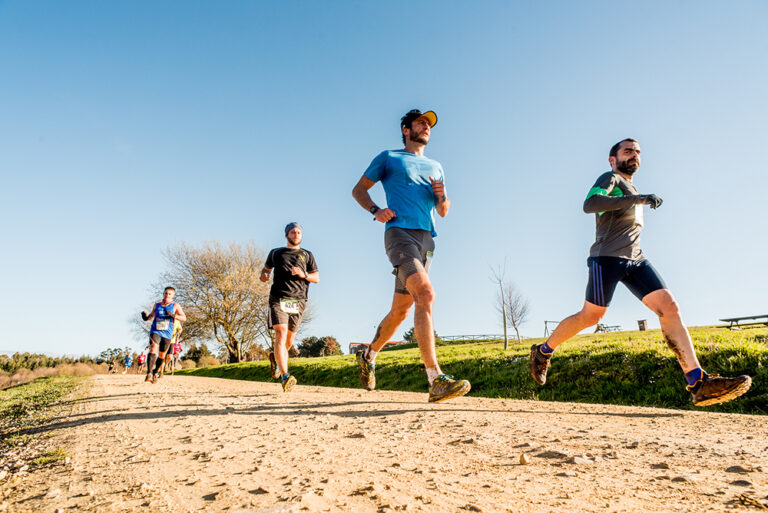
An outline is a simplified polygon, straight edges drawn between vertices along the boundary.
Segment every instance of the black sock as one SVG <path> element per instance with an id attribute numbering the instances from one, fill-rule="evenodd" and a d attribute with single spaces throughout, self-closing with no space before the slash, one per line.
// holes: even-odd
<path id="1" fill-rule="evenodd" d="M 147 360 L 147 367 L 148 371 L 147 373 L 148 375 L 152 374 L 157 358 L 157 355 L 153 353 L 150 353 Z"/>
<path id="2" fill-rule="evenodd" d="M 162 358 L 158 357 L 156 361 L 155 370 L 154 369 L 154 374 L 159 374 L 161 368 L 164 362 L 164 357 Z"/>

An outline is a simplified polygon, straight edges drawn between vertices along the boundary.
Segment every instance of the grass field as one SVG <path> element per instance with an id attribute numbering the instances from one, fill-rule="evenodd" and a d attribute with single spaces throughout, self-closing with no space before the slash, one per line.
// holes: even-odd
<path id="1" fill-rule="evenodd" d="M 553 359 L 547 383 L 543 388 L 533 383 L 528 370 L 528 357 L 531 345 L 544 339 L 526 339 L 523 344 L 510 344 L 510 349 L 505 352 L 500 342 L 460 343 L 443 344 L 438 347 L 438 356 L 443 372 L 471 381 L 473 396 L 632 405 L 693 409 L 682 371 L 658 330 L 580 335 L 559 347 Z M 754 383 L 746 396 L 727 404 L 708 407 L 707 410 L 768 415 L 768 328 L 734 331 L 705 327 L 690 329 L 700 361 L 709 374 L 731 375 L 750 374 Z M 427 392 L 426 375 L 416 347 L 381 352 L 377 358 L 377 389 Z M 290 370 L 300 384 L 360 388 L 354 355 L 319 358 L 294 358 L 289 361 Z M 179 371 L 189 375 L 261 381 L 270 381 L 268 361 L 258 361 Z"/>

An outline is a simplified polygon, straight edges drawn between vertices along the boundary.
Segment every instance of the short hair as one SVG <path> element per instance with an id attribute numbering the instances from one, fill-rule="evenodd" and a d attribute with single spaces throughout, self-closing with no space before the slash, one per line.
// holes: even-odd
<path id="1" fill-rule="evenodd" d="M 631 138 L 625 138 L 612 146 L 609 152 L 609 157 L 616 157 L 619 149 L 620 149 L 622 143 L 627 142 L 632 142 L 637 143 L 639 142 L 635 139 Z"/>
<path id="2" fill-rule="evenodd" d="M 411 130 L 412 122 L 422 116 L 424 114 L 418 109 L 412 109 L 404 115 L 401 119 L 401 137 L 404 145 L 406 142 L 405 134 L 402 134 L 402 128 L 407 128 Z"/>
<path id="3" fill-rule="evenodd" d="M 171 290 L 175 292 L 176 292 L 176 290 L 175 288 L 171 286 L 168 286 L 164 288 L 164 293 L 169 290 Z"/>

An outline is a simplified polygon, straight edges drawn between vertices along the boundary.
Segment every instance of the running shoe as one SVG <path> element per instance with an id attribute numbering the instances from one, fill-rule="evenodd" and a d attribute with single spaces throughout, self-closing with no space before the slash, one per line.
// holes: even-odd
<path id="1" fill-rule="evenodd" d="M 147 374 L 145 379 L 144 382 L 151 382 L 152 380 L 151 375 L 149 374 Z"/>
<path id="2" fill-rule="evenodd" d="M 694 406 L 706 406 L 730 401 L 746 393 L 749 389 L 752 381 L 750 376 L 744 375 L 736 377 L 722 377 L 718 375 L 709 375 L 705 372 L 701 379 L 694 384 L 685 387 L 691 393 Z"/>
<path id="3" fill-rule="evenodd" d="M 290 374 L 287 378 L 283 376 L 282 383 L 282 387 L 284 392 L 290 392 L 294 387 L 297 383 L 297 381 L 295 377 L 291 375 Z"/>
<path id="4" fill-rule="evenodd" d="M 154 384 L 157 383 L 158 379 L 157 373 L 152 375 L 152 380 L 150 381 Z"/>
<path id="5" fill-rule="evenodd" d="M 375 374 L 375 362 L 370 362 L 365 358 L 366 351 L 366 347 L 361 347 L 356 352 L 356 359 L 360 369 L 360 380 L 363 388 L 369 391 L 374 390 L 376 385 Z"/>
<path id="6" fill-rule="evenodd" d="M 543 353 L 540 350 L 541 345 L 534 344 L 531 348 L 530 360 L 529 365 L 531 375 L 535 382 L 541 385 L 546 384 L 547 373 L 551 363 L 550 360 L 552 355 L 547 356 Z"/>
<path id="7" fill-rule="evenodd" d="M 280 377 L 280 373 L 278 368 L 277 365 L 275 357 L 274 352 L 270 351 L 268 355 L 270 364 L 270 370 L 271 376 L 275 379 L 279 379 Z"/>
<path id="8" fill-rule="evenodd" d="M 456 380 L 451 376 L 444 374 L 440 374 L 433 382 L 429 389 L 429 402 L 438 402 L 462 396 L 468 393 L 471 388 L 469 381 L 465 380 Z"/>

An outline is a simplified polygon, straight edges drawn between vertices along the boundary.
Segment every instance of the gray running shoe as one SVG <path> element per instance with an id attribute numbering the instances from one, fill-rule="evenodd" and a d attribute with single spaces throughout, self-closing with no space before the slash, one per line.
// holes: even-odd
<path id="1" fill-rule="evenodd" d="M 362 385 L 366 390 L 370 391 L 374 390 L 376 385 L 375 372 L 375 362 L 369 362 L 365 357 L 366 349 L 363 346 L 356 351 L 356 359 L 360 369 L 360 380 Z"/>
<path id="2" fill-rule="evenodd" d="M 535 382 L 541 385 L 546 384 L 547 373 L 550 366 L 550 357 L 545 356 L 540 350 L 541 345 L 534 344 L 531 348 L 530 361 L 529 366 L 531 375 Z"/>
<path id="3" fill-rule="evenodd" d="M 691 393 L 694 406 L 706 406 L 730 401 L 746 393 L 749 389 L 752 381 L 750 376 L 744 375 L 736 377 L 722 377 L 718 375 L 710 375 L 704 373 L 701 380 L 694 384 L 685 387 Z"/>
<path id="4" fill-rule="evenodd" d="M 269 360 L 270 364 L 270 370 L 271 376 L 275 379 L 280 379 L 280 373 L 276 363 L 274 352 L 270 351 L 268 355 Z"/>
<path id="5" fill-rule="evenodd" d="M 465 380 L 456 380 L 451 376 L 444 374 L 440 374 L 433 382 L 429 389 L 429 402 L 438 402 L 462 396 L 468 393 L 471 388 L 469 381 Z"/>
<path id="6" fill-rule="evenodd" d="M 297 383 L 297 381 L 295 377 L 291 375 L 290 374 L 287 378 L 283 378 L 282 381 L 282 387 L 284 392 L 289 392 L 294 388 Z"/>

